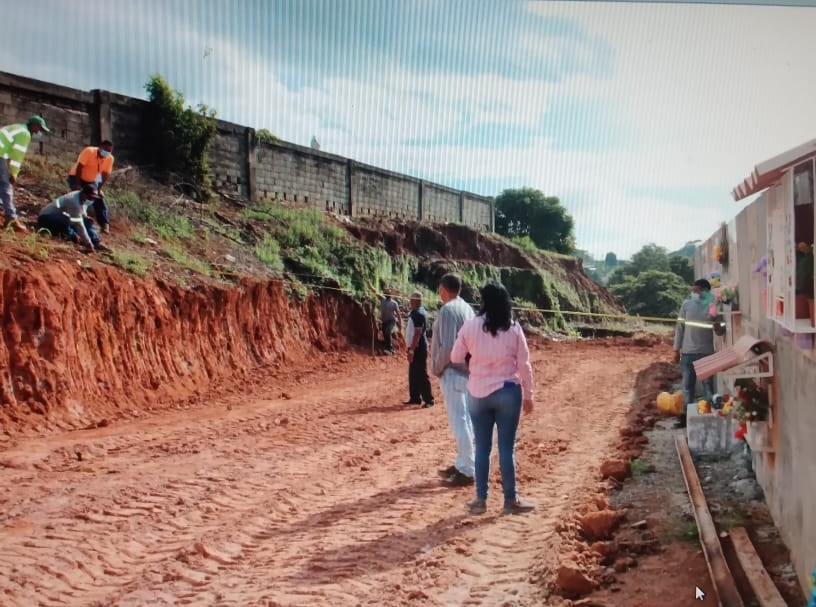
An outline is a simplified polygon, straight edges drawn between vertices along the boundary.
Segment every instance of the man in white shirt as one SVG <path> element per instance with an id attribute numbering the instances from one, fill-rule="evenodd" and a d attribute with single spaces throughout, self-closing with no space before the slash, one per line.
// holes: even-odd
<path id="1" fill-rule="evenodd" d="M 60 236 L 79 244 L 83 244 L 90 253 L 96 250 L 108 250 L 101 242 L 100 238 L 93 227 L 93 223 L 85 213 L 86 203 L 93 200 L 98 192 L 92 184 L 85 184 L 80 190 L 68 193 L 52 201 L 40 211 L 37 222 L 37 228 L 47 230 L 53 237 Z"/>
<path id="2" fill-rule="evenodd" d="M 458 333 L 464 322 L 474 317 L 474 310 L 460 296 L 463 280 L 456 274 L 447 274 L 440 279 L 439 294 L 443 304 L 439 311 L 432 330 L 431 363 L 432 373 L 439 378 L 445 404 L 449 425 L 457 446 L 457 457 L 454 465 L 439 471 L 446 483 L 452 486 L 462 486 L 474 484 L 474 437 L 472 424 L 467 405 L 468 395 L 467 391 L 468 369 L 467 364 L 455 364 L 450 361 L 450 354 Z"/>

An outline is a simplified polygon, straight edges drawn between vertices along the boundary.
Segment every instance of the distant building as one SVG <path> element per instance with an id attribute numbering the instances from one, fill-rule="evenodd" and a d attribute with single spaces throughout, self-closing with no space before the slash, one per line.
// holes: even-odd
<path id="1" fill-rule="evenodd" d="M 313 136 L 311 142 L 311 148 L 316 150 L 320 150 L 320 145 L 318 141 L 315 136 Z"/>

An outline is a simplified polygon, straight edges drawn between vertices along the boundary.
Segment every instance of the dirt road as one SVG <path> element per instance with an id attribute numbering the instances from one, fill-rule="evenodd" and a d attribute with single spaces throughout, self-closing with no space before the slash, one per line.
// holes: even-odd
<path id="1" fill-rule="evenodd" d="M 441 487 L 436 470 L 452 463 L 454 453 L 441 399 L 433 409 L 404 408 L 406 364 L 402 359 L 373 358 L 354 353 L 330 355 L 278 378 L 270 376 L 238 393 L 193 407 L 46 438 L 20 440 L 0 454 L 0 602 L 10 606 L 173 605 L 295 606 L 412 605 L 528 606 L 542 604 L 560 553 L 571 548 L 557 530 L 559 522 L 571 516 L 599 490 L 598 467 L 618 438 L 636 373 L 662 355 L 662 351 L 620 342 L 546 344 L 533 347 L 538 409 L 523 420 L 518 449 L 519 491 L 539 508 L 527 516 L 501 516 L 500 487 L 492 486 L 488 514 L 475 518 L 462 508 L 474 490 Z"/>

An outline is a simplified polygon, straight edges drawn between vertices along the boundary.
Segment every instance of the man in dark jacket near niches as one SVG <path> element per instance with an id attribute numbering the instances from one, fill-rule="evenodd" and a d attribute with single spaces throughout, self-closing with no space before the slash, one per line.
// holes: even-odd
<path id="1" fill-rule="evenodd" d="M 410 297 L 410 311 L 406 336 L 407 356 L 409 363 L 409 400 L 403 404 L 422 404 L 426 408 L 435 405 L 430 380 L 427 368 L 428 348 L 427 331 L 429 327 L 428 315 L 422 304 L 422 293 L 416 290 Z"/>

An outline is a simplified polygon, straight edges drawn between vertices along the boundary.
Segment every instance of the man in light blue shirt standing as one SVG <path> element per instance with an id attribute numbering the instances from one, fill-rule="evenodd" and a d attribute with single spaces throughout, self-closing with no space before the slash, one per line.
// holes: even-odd
<path id="1" fill-rule="evenodd" d="M 697 378 L 693 363 L 698 360 L 714 353 L 714 320 L 710 314 L 709 308 L 713 300 L 710 283 L 704 279 L 698 279 L 693 285 L 690 297 L 683 302 L 679 311 L 674 342 L 675 360 L 680 363 L 684 396 L 683 412 L 675 427 L 686 427 L 686 410 L 695 397 Z M 705 397 L 709 402 L 715 392 L 713 376 L 701 382 L 704 390 Z"/>
<path id="2" fill-rule="evenodd" d="M 439 294 L 443 304 L 433 325 L 431 351 L 431 369 L 433 374 L 439 378 L 450 427 L 457 446 L 457 457 L 454 465 L 439 471 L 446 484 L 453 486 L 473 485 L 474 480 L 474 437 L 472 424 L 467 405 L 468 395 L 467 389 L 468 369 L 466 364 L 455 364 L 450 361 L 450 354 L 460 329 L 465 322 L 475 316 L 474 309 L 460 297 L 462 285 L 461 277 L 456 274 L 449 273 L 442 277 L 439 287 Z"/>

